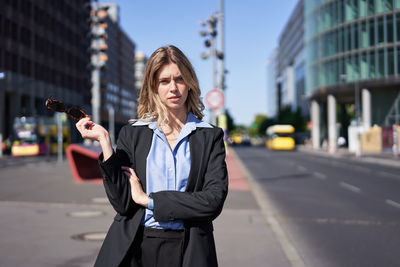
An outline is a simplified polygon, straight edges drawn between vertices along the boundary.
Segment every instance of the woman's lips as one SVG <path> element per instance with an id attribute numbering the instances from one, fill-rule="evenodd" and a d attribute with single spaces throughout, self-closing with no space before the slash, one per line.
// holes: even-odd
<path id="1" fill-rule="evenodd" d="M 169 101 L 175 102 L 179 101 L 180 97 L 181 96 L 174 96 L 167 99 L 171 100 Z"/>

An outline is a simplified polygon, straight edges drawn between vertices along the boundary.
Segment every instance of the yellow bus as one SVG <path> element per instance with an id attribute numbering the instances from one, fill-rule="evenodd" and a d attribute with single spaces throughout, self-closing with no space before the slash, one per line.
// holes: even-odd
<path id="1" fill-rule="evenodd" d="M 295 141 L 293 137 L 294 131 L 295 133 L 295 128 L 291 125 L 282 124 L 274 125 L 267 128 L 266 132 L 267 136 L 266 146 L 270 149 L 275 150 L 294 150 L 295 148 Z"/>

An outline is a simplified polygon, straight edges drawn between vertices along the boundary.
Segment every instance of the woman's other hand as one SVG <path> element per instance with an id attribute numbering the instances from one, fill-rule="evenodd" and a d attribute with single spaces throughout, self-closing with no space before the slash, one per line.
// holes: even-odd
<path id="1" fill-rule="evenodd" d="M 148 195 L 143 191 L 140 181 L 135 172 L 132 168 L 126 167 L 123 166 L 122 169 L 125 173 L 129 179 L 129 180 L 131 187 L 131 193 L 132 199 L 135 203 L 145 207 L 148 207 L 149 199 Z"/>

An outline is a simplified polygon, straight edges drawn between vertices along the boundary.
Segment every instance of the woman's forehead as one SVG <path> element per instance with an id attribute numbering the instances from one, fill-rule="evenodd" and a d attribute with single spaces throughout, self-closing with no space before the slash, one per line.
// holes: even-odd
<path id="1" fill-rule="evenodd" d="M 177 64 L 173 63 L 169 63 L 161 67 L 158 73 L 158 76 L 161 77 L 179 76 L 181 76 L 182 75 L 180 70 Z"/>

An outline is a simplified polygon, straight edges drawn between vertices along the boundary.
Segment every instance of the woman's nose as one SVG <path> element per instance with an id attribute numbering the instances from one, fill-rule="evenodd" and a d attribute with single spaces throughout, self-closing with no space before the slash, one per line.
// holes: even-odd
<path id="1" fill-rule="evenodd" d="M 175 80 L 172 79 L 171 81 L 170 88 L 171 91 L 176 91 L 178 89 L 177 84 L 175 81 Z"/>

